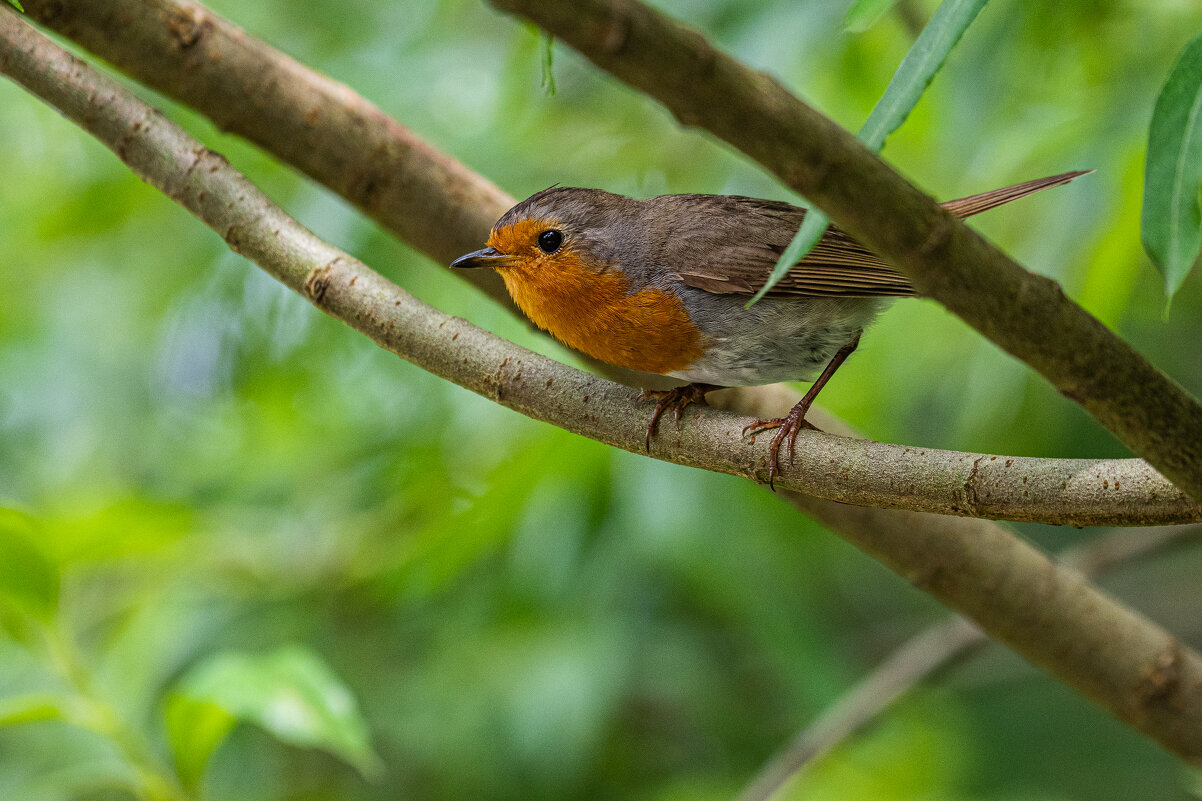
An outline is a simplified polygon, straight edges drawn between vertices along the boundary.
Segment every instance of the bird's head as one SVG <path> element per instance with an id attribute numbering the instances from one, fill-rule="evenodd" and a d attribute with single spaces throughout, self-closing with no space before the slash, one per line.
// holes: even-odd
<path id="1" fill-rule="evenodd" d="M 527 199 L 506 212 L 493 228 L 485 248 L 455 259 L 452 268 L 492 268 L 502 277 L 514 302 L 536 324 L 565 343 L 605 362 L 645 372 L 665 374 L 691 364 L 702 353 L 700 336 L 678 296 L 646 284 L 651 264 L 649 242 L 659 226 L 647 216 L 647 203 L 600 190 L 576 188 L 550 188 Z"/>
<path id="2" fill-rule="evenodd" d="M 490 268 L 499 272 L 513 290 L 513 282 L 583 280 L 590 274 L 603 274 L 622 262 L 622 253 L 631 246 L 630 226 L 626 224 L 638 201 L 596 189 L 553 187 L 536 194 L 516 205 L 503 215 L 493 227 L 485 248 L 462 256 L 450 264 L 452 268 Z"/>

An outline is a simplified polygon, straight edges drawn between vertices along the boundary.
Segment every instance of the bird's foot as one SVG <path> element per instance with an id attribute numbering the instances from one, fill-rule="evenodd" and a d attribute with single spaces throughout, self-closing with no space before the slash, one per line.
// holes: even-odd
<path id="1" fill-rule="evenodd" d="M 757 434 L 763 431 L 774 429 L 778 430 L 769 446 L 769 485 L 774 491 L 774 480 L 779 474 L 779 452 L 783 442 L 788 441 L 788 459 L 791 467 L 794 459 L 795 441 L 800 429 L 820 430 L 804 419 L 812 401 L 804 397 L 785 417 L 756 421 L 745 427 L 742 432 L 744 436 Z"/>
<path id="2" fill-rule="evenodd" d="M 646 428 L 645 439 L 645 448 L 649 453 L 651 439 L 657 434 L 659 421 L 664 412 L 670 409 L 678 426 L 684 409 L 691 403 L 706 405 L 705 396 L 708 392 L 721 388 L 715 385 L 699 383 L 694 383 L 667 390 L 643 390 L 642 399 L 657 398 L 656 408 Z"/>

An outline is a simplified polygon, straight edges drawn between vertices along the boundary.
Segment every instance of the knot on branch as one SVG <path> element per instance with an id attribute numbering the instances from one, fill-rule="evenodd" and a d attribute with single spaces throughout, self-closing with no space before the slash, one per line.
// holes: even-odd
<path id="1" fill-rule="evenodd" d="M 1177 691 L 1181 683 L 1181 670 L 1183 658 L 1182 645 L 1176 638 L 1172 638 L 1156 655 L 1154 659 L 1141 670 L 1139 681 L 1135 688 L 1136 703 L 1141 707 L 1165 704 Z"/>
<path id="2" fill-rule="evenodd" d="M 204 38 L 212 27 L 212 23 L 208 18 L 203 9 L 194 5 L 177 8 L 168 21 L 168 28 L 173 38 L 181 50 L 187 50 L 192 48 Z"/>
<path id="3" fill-rule="evenodd" d="M 955 223 L 953 217 L 947 212 L 937 210 L 928 215 L 929 224 L 926 236 L 916 250 L 917 255 L 921 258 L 926 259 L 945 245 L 951 236 Z"/>
<path id="4" fill-rule="evenodd" d="M 483 376 L 484 387 L 490 397 L 499 402 L 504 402 L 507 384 L 520 381 L 522 377 L 522 360 L 505 356 L 493 373 Z"/>
<path id="5" fill-rule="evenodd" d="M 959 500 L 964 511 L 971 516 L 977 516 L 979 512 L 979 506 L 980 500 L 976 483 L 978 478 L 981 463 L 986 457 L 982 456 L 974 459 L 970 472 L 964 482 Z"/>
<path id="6" fill-rule="evenodd" d="M 308 274 L 303 284 L 303 290 L 308 298 L 316 305 L 320 305 L 331 283 L 334 266 L 341 256 L 328 263 L 314 268 Z"/>

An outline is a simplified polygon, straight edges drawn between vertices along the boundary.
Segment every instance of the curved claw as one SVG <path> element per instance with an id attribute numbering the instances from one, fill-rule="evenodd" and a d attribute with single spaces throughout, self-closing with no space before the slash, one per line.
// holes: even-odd
<path id="1" fill-rule="evenodd" d="M 795 442 L 800 429 L 820 430 L 805 420 L 805 415 L 808 411 L 810 404 L 803 399 L 784 417 L 765 420 L 758 420 L 743 428 L 743 435 L 754 434 L 773 429 L 778 429 L 769 446 L 769 457 L 768 468 L 770 488 L 774 490 L 774 480 L 779 474 L 779 453 L 781 446 L 787 439 L 789 465 L 793 464 L 795 453 Z"/>
<path id="2" fill-rule="evenodd" d="M 649 453 L 651 439 L 657 434 L 659 421 L 665 411 L 671 409 L 678 427 L 684 410 L 691 403 L 705 405 L 705 394 L 719 388 L 714 385 L 695 383 L 667 390 L 645 390 L 642 394 L 643 399 L 658 398 L 655 410 L 646 428 L 645 437 L 645 448 Z"/>
<path id="3" fill-rule="evenodd" d="M 806 422 L 804 418 L 818 394 L 838 368 L 857 347 L 861 334 L 857 332 L 852 340 L 837 351 L 807 392 L 785 417 L 756 422 L 744 428 L 744 436 L 750 429 L 755 433 L 773 428 L 780 428 L 770 444 L 769 475 L 769 486 L 774 490 L 774 479 L 779 473 L 778 453 L 783 440 L 788 437 L 790 466 L 793 461 L 797 433 L 804 427 L 816 430 L 814 426 Z"/>

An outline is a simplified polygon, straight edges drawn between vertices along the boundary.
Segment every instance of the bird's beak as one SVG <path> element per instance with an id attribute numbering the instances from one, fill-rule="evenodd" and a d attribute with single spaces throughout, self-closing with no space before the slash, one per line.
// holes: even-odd
<path id="1" fill-rule="evenodd" d="M 496 269 L 505 266 L 513 261 L 516 257 L 501 252 L 492 247 L 482 249 L 462 256 L 453 261 L 449 266 L 454 269 L 461 269 L 487 267 Z"/>

